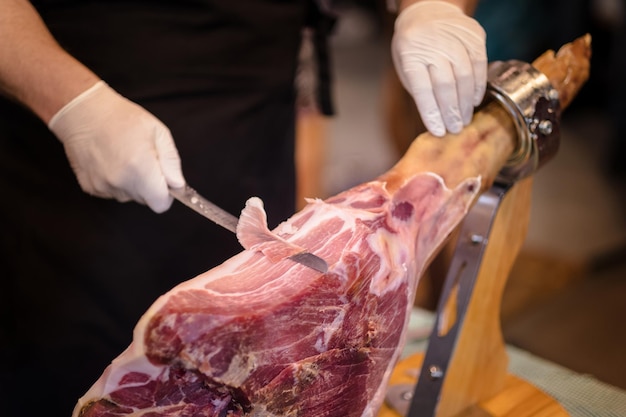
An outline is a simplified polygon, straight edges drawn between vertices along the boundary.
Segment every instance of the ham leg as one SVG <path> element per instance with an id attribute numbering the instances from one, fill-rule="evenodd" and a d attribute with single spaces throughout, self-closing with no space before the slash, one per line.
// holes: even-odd
<path id="1" fill-rule="evenodd" d="M 73 416 L 272 416 L 344 417 L 374 416 L 382 402 L 386 384 L 404 343 L 404 335 L 418 280 L 428 261 L 463 217 L 480 191 L 489 185 L 514 147 L 514 130 L 508 116 L 498 106 L 490 106 L 476 115 L 473 124 L 458 135 L 436 138 L 422 134 L 393 169 L 376 180 L 355 187 L 326 200 L 311 200 L 304 208 L 274 230 L 268 231 L 261 201 L 253 198 L 243 211 L 237 234 L 245 250 L 217 267 L 179 285 L 157 299 L 135 327 L 132 344 L 114 360 L 76 406 Z M 590 39 L 583 38 L 538 61 L 560 93 L 564 108 L 587 78 Z M 303 248 L 327 260 L 330 270 L 324 275 L 284 258 Z"/>

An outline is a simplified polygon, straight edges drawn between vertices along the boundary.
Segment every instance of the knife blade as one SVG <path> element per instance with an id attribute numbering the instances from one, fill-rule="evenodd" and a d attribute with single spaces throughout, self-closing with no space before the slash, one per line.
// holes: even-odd
<path id="1" fill-rule="evenodd" d="M 211 202 L 202 196 L 194 189 L 187 185 L 180 188 L 170 188 L 169 191 L 172 196 L 177 200 L 222 227 L 236 234 L 236 229 L 238 221 L 238 218 L 220 207 Z"/>
<path id="2" fill-rule="evenodd" d="M 183 204 L 222 227 L 236 234 L 238 218 L 210 201 L 202 196 L 194 189 L 188 185 L 178 188 L 170 188 L 169 191 L 174 198 Z M 309 252 L 302 252 L 288 257 L 293 261 L 301 264 L 322 273 L 328 272 L 328 266 L 325 260 Z"/>

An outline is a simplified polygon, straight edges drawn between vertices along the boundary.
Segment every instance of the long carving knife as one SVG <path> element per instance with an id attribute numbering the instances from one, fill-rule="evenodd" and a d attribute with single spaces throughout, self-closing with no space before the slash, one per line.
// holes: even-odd
<path id="1" fill-rule="evenodd" d="M 170 188 L 168 192 L 177 200 L 198 213 L 222 227 L 236 234 L 238 218 L 206 199 L 190 186 L 186 185 L 180 188 Z M 325 274 L 328 270 L 328 266 L 325 260 L 309 252 L 302 252 L 288 257 L 293 261 L 313 269 Z"/>

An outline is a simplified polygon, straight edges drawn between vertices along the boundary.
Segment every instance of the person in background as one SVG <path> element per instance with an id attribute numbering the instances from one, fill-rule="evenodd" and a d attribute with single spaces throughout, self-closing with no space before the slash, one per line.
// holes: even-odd
<path id="1" fill-rule="evenodd" d="M 0 0 L 0 127 L 1 251 L 2 289 L 0 293 L 0 397 L 4 416 L 69 416 L 76 401 L 131 340 L 133 326 L 152 301 L 175 285 L 217 265 L 240 250 L 236 237 L 172 201 L 168 190 L 188 183 L 226 210 L 237 214 L 251 195 L 264 200 L 271 228 L 293 214 L 295 202 L 294 153 L 294 79 L 302 29 L 312 9 L 325 9 L 324 2 L 255 0 L 194 0 L 158 1 Z M 399 76 L 415 100 L 427 128 L 436 136 L 459 132 L 470 120 L 474 106 L 481 102 L 486 80 L 485 33 L 479 24 L 463 12 L 471 2 L 462 0 L 401 0 L 392 47 Z"/>

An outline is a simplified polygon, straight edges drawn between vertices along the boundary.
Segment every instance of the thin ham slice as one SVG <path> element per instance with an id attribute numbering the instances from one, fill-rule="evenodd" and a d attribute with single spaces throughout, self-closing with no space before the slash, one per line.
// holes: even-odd
<path id="1" fill-rule="evenodd" d="M 237 225 L 237 237 L 242 246 L 246 249 L 260 251 L 273 262 L 276 262 L 305 251 L 305 249 L 284 239 L 270 231 L 267 224 L 267 217 L 263 207 L 263 203 L 261 199 L 257 197 L 252 197 L 246 203 L 246 207 L 242 212 Z"/>

